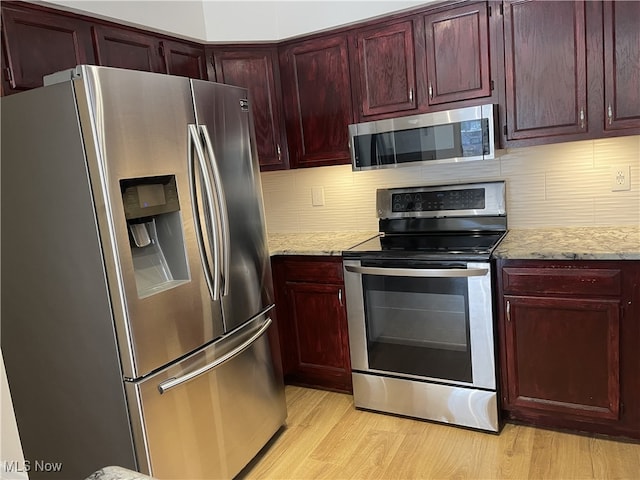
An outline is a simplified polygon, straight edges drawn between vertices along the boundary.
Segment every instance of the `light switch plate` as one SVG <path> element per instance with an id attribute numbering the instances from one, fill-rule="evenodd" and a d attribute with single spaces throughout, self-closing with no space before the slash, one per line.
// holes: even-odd
<path id="1" fill-rule="evenodd" d="M 612 191 L 623 191 L 630 190 L 630 165 L 613 165 L 610 167 L 611 187 Z"/>
<path id="2" fill-rule="evenodd" d="M 312 206 L 325 206 L 324 189 L 322 186 L 313 186 L 312 189 Z"/>

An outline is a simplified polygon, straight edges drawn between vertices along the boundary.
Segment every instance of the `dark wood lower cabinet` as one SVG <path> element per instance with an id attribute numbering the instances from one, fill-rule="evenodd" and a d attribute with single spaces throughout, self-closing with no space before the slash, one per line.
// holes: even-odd
<path id="1" fill-rule="evenodd" d="M 623 436 L 640 439 L 640 316 L 638 306 L 640 299 L 640 261 L 531 261 L 499 260 L 499 331 L 502 397 L 502 407 L 506 418 L 541 426 Z"/>
<path id="2" fill-rule="evenodd" d="M 344 288 L 341 257 L 275 256 L 272 260 L 279 334 L 284 377 L 286 383 L 352 393 L 352 387 L 346 313 L 344 301 Z"/>

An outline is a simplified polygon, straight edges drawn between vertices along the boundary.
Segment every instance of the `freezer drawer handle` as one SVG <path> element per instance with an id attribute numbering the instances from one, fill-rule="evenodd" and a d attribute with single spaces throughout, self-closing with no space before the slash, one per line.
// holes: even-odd
<path id="1" fill-rule="evenodd" d="M 231 351 L 222 356 L 213 362 L 202 367 L 190 373 L 177 378 L 173 377 L 160 383 L 158 387 L 160 394 L 164 394 L 170 389 L 182 384 L 224 364 L 240 354 L 247 349 L 254 343 L 264 334 L 273 321 L 268 317 L 265 322 L 255 334 L 245 342 Z"/>
<path id="2" fill-rule="evenodd" d="M 386 276 L 419 277 L 466 277 L 483 276 L 488 273 L 488 269 L 413 269 L 391 268 L 360 267 L 354 266 L 345 266 L 345 269 L 349 272 L 369 275 Z"/>

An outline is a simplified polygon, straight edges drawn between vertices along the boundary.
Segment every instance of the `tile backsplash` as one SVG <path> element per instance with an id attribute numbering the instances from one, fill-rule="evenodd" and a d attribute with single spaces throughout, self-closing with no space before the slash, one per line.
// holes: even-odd
<path id="1" fill-rule="evenodd" d="M 495 160 L 396 168 L 354 173 L 349 165 L 267 172 L 261 174 L 268 230 L 272 233 L 357 230 L 377 231 L 378 225 L 375 213 L 375 192 L 377 188 L 462 183 L 492 180 L 505 180 L 507 188 L 507 208 L 509 228 L 520 228 L 567 226 L 640 225 L 640 136 L 623 137 L 502 150 L 501 155 Z M 626 191 L 612 191 L 612 167 L 630 167 L 631 189 Z M 321 187 L 324 191 L 324 206 L 312 206 L 312 187 Z"/>

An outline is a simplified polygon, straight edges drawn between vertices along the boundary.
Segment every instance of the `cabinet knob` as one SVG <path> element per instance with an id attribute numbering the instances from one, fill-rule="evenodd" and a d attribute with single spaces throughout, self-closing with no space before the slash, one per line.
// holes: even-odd
<path id="1" fill-rule="evenodd" d="M 610 103 L 609 102 L 607 110 L 608 124 L 611 125 L 612 125 L 612 120 L 613 116 L 612 107 Z"/>
<path id="2" fill-rule="evenodd" d="M 508 322 L 511 322 L 510 304 L 510 301 L 507 301 L 506 306 L 506 317 Z"/>
<path id="3" fill-rule="evenodd" d="M 413 92 L 413 88 L 410 88 L 409 91 L 409 101 L 412 102 L 413 102 L 414 93 Z"/>
<path id="4" fill-rule="evenodd" d="M 585 121 L 586 117 L 585 115 L 584 108 L 581 108 L 580 111 L 580 128 L 583 129 L 585 128 Z"/>
<path id="5" fill-rule="evenodd" d="M 338 292 L 338 296 L 339 302 L 341 307 L 345 305 L 343 305 L 342 293 L 342 289 L 340 288 Z"/>
<path id="6" fill-rule="evenodd" d="M 431 82 L 429 82 L 428 91 L 428 92 L 430 99 L 433 99 L 433 90 Z"/>
<path id="7" fill-rule="evenodd" d="M 279 144 L 276 145 L 276 149 L 278 160 L 282 161 L 281 160 L 281 149 Z"/>

